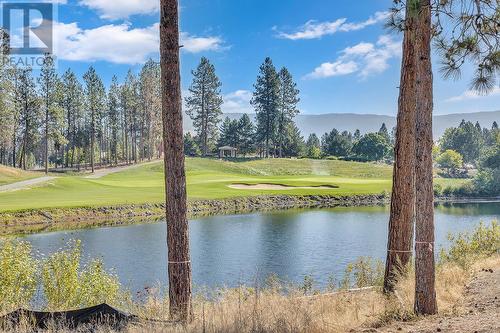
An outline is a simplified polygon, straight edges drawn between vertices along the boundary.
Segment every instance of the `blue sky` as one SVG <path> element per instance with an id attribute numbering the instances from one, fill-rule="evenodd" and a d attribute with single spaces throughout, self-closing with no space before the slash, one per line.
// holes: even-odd
<path id="1" fill-rule="evenodd" d="M 294 76 L 301 91 L 300 111 L 308 114 L 331 113 L 362 113 L 395 115 L 400 71 L 401 35 L 388 33 L 383 26 L 386 11 L 393 1 L 386 0 L 333 1 L 329 0 L 304 1 L 300 0 L 181 0 L 181 28 L 184 47 L 182 54 L 182 86 L 186 91 L 191 79 L 190 71 L 195 67 L 201 56 L 206 56 L 214 63 L 223 85 L 224 112 L 248 112 L 252 110 L 248 103 L 259 66 L 267 55 L 271 57 L 277 67 L 286 66 Z M 138 71 L 142 63 L 149 57 L 158 58 L 158 0 L 58 0 L 58 21 L 55 25 L 56 52 L 61 73 L 70 67 L 81 76 L 90 64 L 94 65 L 107 85 L 115 74 L 122 80 L 129 68 Z M 465 69 L 462 81 L 443 81 L 436 70 L 435 77 L 435 114 L 442 114 L 460 112 L 489 111 L 500 109 L 500 89 L 496 89 L 491 96 L 479 97 L 467 90 L 470 77 L 470 68 Z"/>

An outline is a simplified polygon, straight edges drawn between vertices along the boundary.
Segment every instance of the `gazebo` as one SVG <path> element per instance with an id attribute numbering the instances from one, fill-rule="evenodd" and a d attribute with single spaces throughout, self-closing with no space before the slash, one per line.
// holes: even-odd
<path id="1" fill-rule="evenodd" d="M 219 158 L 227 158 L 225 157 L 236 158 L 237 156 L 237 148 L 236 148 L 229 146 L 223 146 L 219 148 Z"/>

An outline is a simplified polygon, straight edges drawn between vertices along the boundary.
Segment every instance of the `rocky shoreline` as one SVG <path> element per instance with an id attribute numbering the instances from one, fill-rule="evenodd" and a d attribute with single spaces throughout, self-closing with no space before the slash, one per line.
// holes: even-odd
<path id="1" fill-rule="evenodd" d="M 16 235 L 66 229 L 76 229 L 103 226 L 153 222 L 164 218 L 164 204 L 157 203 L 155 204 L 125 205 L 102 207 L 94 207 L 43 209 L 0 213 L 0 235 Z M 382 205 L 388 203 L 389 197 L 385 194 L 378 194 L 374 195 L 337 196 L 325 195 L 314 195 L 302 196 L 280 195 L 244 197 L 219 200 L 193 200 L 188 202 L 188 213 L 190 218 L 195 218 L 205 216 L 230 214 L 247 213 L 258 211 L 269 211 L 295 209 L 367 206 Z"/>
<path id="2" fill-rule="evenodd" d="M 105 226 L 124 225 L 138 223 L 152 223 L 164 218 L 165 205 L 160 203 L 150 203 L 152 204 L 129 205 L 123 205 L 99 207 L 62 208 L 30 210 L 0 213 L 0 236 L 29 234 L 34 233 L 68 229 L 78 229 Z M 390 197 L 386 192 L 381 194 L 344 196 L 326 195 L 307 195 L 303 196 L 283 195 L 255 196 L 208 200 L 189 200 L 188 205 L 188 212 L 189 218 L 194 218 L 206 216 L 274 211 L 294 209 L 323 208 L 368 206 L 385 205 L 389 203 Z M 438 203 L 499 201 L 499 198 L 444 198 L 435 198 Z"/>

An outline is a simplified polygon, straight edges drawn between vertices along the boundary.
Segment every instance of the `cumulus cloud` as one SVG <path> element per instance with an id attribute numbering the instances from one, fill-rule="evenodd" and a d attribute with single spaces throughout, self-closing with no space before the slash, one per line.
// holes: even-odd
<path id="1" fill-rule="evenodd" d="M 401 55 L 401 42 L 393 40 L 390 36 L 382 35 L 375 44 L 363 42 L 353 46 L 346 48 L 340 52 L 342 54 L 333 62 L 327 62 L 320 65 L 312 72 L 304 77 L 306 79 L 318 79 L 350 74 L 357 73 L 360 77 L 365 78 L 372 75 L 384 72 L 389 66 L 390 59 Z"/>
<path id="2" fill-rule="evenodd" d="M 252 96 L 252 92 L 245 90 L 238 90 L 228 94 L 223 97 L 224 102 L 222 106 L 223 112 L 228 113 L 249 113 L 254 111 L 250 103 Z"/>
<path id="3" fill-rule="evenodd" d="M 322 64 L 318 67 L 311 73 L 305 76 L 306 79 L 317 79 L 350 74 L 356 72 L 358 69 L 358 64 L 353 61 L 343 62 L 341 59 L 332 63 L 328 62 Z"/>
<path id="4" fill-rule="evenodd" d="M 54 22 L 55 53 L 59 59 L 77 61 L 97 61 L 101 60 L 121 64 L 135 64 L 144 62 L 149 57 L 159 52 L 159 23 L 143 28 L 134 28 L 129 24 L 110 24 L 91 29 L 81 29 L 77 23 L 68 23 Z M 184 46 L 182 51 L 193 53 L 223 50 L 223 40 L 219 37 L 197 37 L 184 32 L 181 35 L 181 42 Z"/>
<path id="5" fill-rule="evenodd" d="M 334 21 L 320 22 L 313 20 L 308 21 L 303 25 L 296 29 L 296 31 L 291 33 L 282 32 L 278 32 L 277 37 L 285 39 L 294 40 L 317 39 L 327 35 L 333 35 L 339 31 L 346 32 L 360 30 L 383 21 L 389 17 L 390 13 L 388 12 L 376 12 L 376 13 L 363 22 L 352 23 L 348 22 L 346 18 L 340 18 Z"/>
<path id="6" fill-rule="evenodd" d="M 113 20 L 127 18 L 133 15 L 142 14 L 153 14 L 159 11 L 159 0 L 118 0 L 120 1 L 112 0 L 82 0 L 78 3 L 98 12 L 101 18 Z"/>
<path id="7" fill-rule="evenodd" d="M 492 96 L 496 96 L 500 95 L 500 87 L 495 87 L 489 94 L 485 95 L 480 94 L 476 91 L 472 90 L 468 90 L 464 92 L 460 95 L 451 97 L 445 100 L 447 102 L 458 102 L 467 100 L 471 100 L 489 97 Z"/>

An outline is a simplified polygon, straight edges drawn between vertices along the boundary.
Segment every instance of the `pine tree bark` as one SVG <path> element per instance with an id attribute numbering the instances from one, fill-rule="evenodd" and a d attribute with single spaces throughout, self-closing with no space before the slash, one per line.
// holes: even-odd
<path id="1" fill-rule="evenodd" d="M 186 181 L 185 174 L 182 123 L 182 113 L 180 81 L 178 9 L 178 0 L 161 0 L 160 37 L 161 70 L 162 88 L 162 109 L 163 125 L 166 195 L 167 242 L 168 248 L 168 264 L 169 286 L 170 314 L 172 318 L 186 322 L 190 320 L 192 311 L 191 298 L 192 291 L 191 282 L 191 266 L 189 248 L 189 234 L 187 216 L 186 189 Z"/>
<path id="2" fill-rule="evenodd" d="M 415 270 L 416 279 L 415 292 L 415 313 L 423 315 L 429 315 L 437 313 L 435 284 L 434 203 L 433 182 L 433 172 L 432 149 L 433 145 L 432 126 L 433 100 L 433 79 L 431 59 L 432 21 L 430 0 L 420 0 L 420 9 L 417 21 L 417 79 L 416 92 L 417 96 L 416 109 L 416 191 L 417 195 L 416 202 L 416 213 Z"/>
<path id="3" fill-rule="evenodd" d="M 408 7 L 406 13 L 406 24 L 403 43 L 403 53 L 397 120 L 396 139 L 394 152 L 395 156 L 388 238 L 388 246 L 384 282 L 384 292 L 393 292 L 397 275 L 410 261 L 412 254 L 415 208 L 415 88 L 416 75 L 415 38 L 415 21 Z"/>

